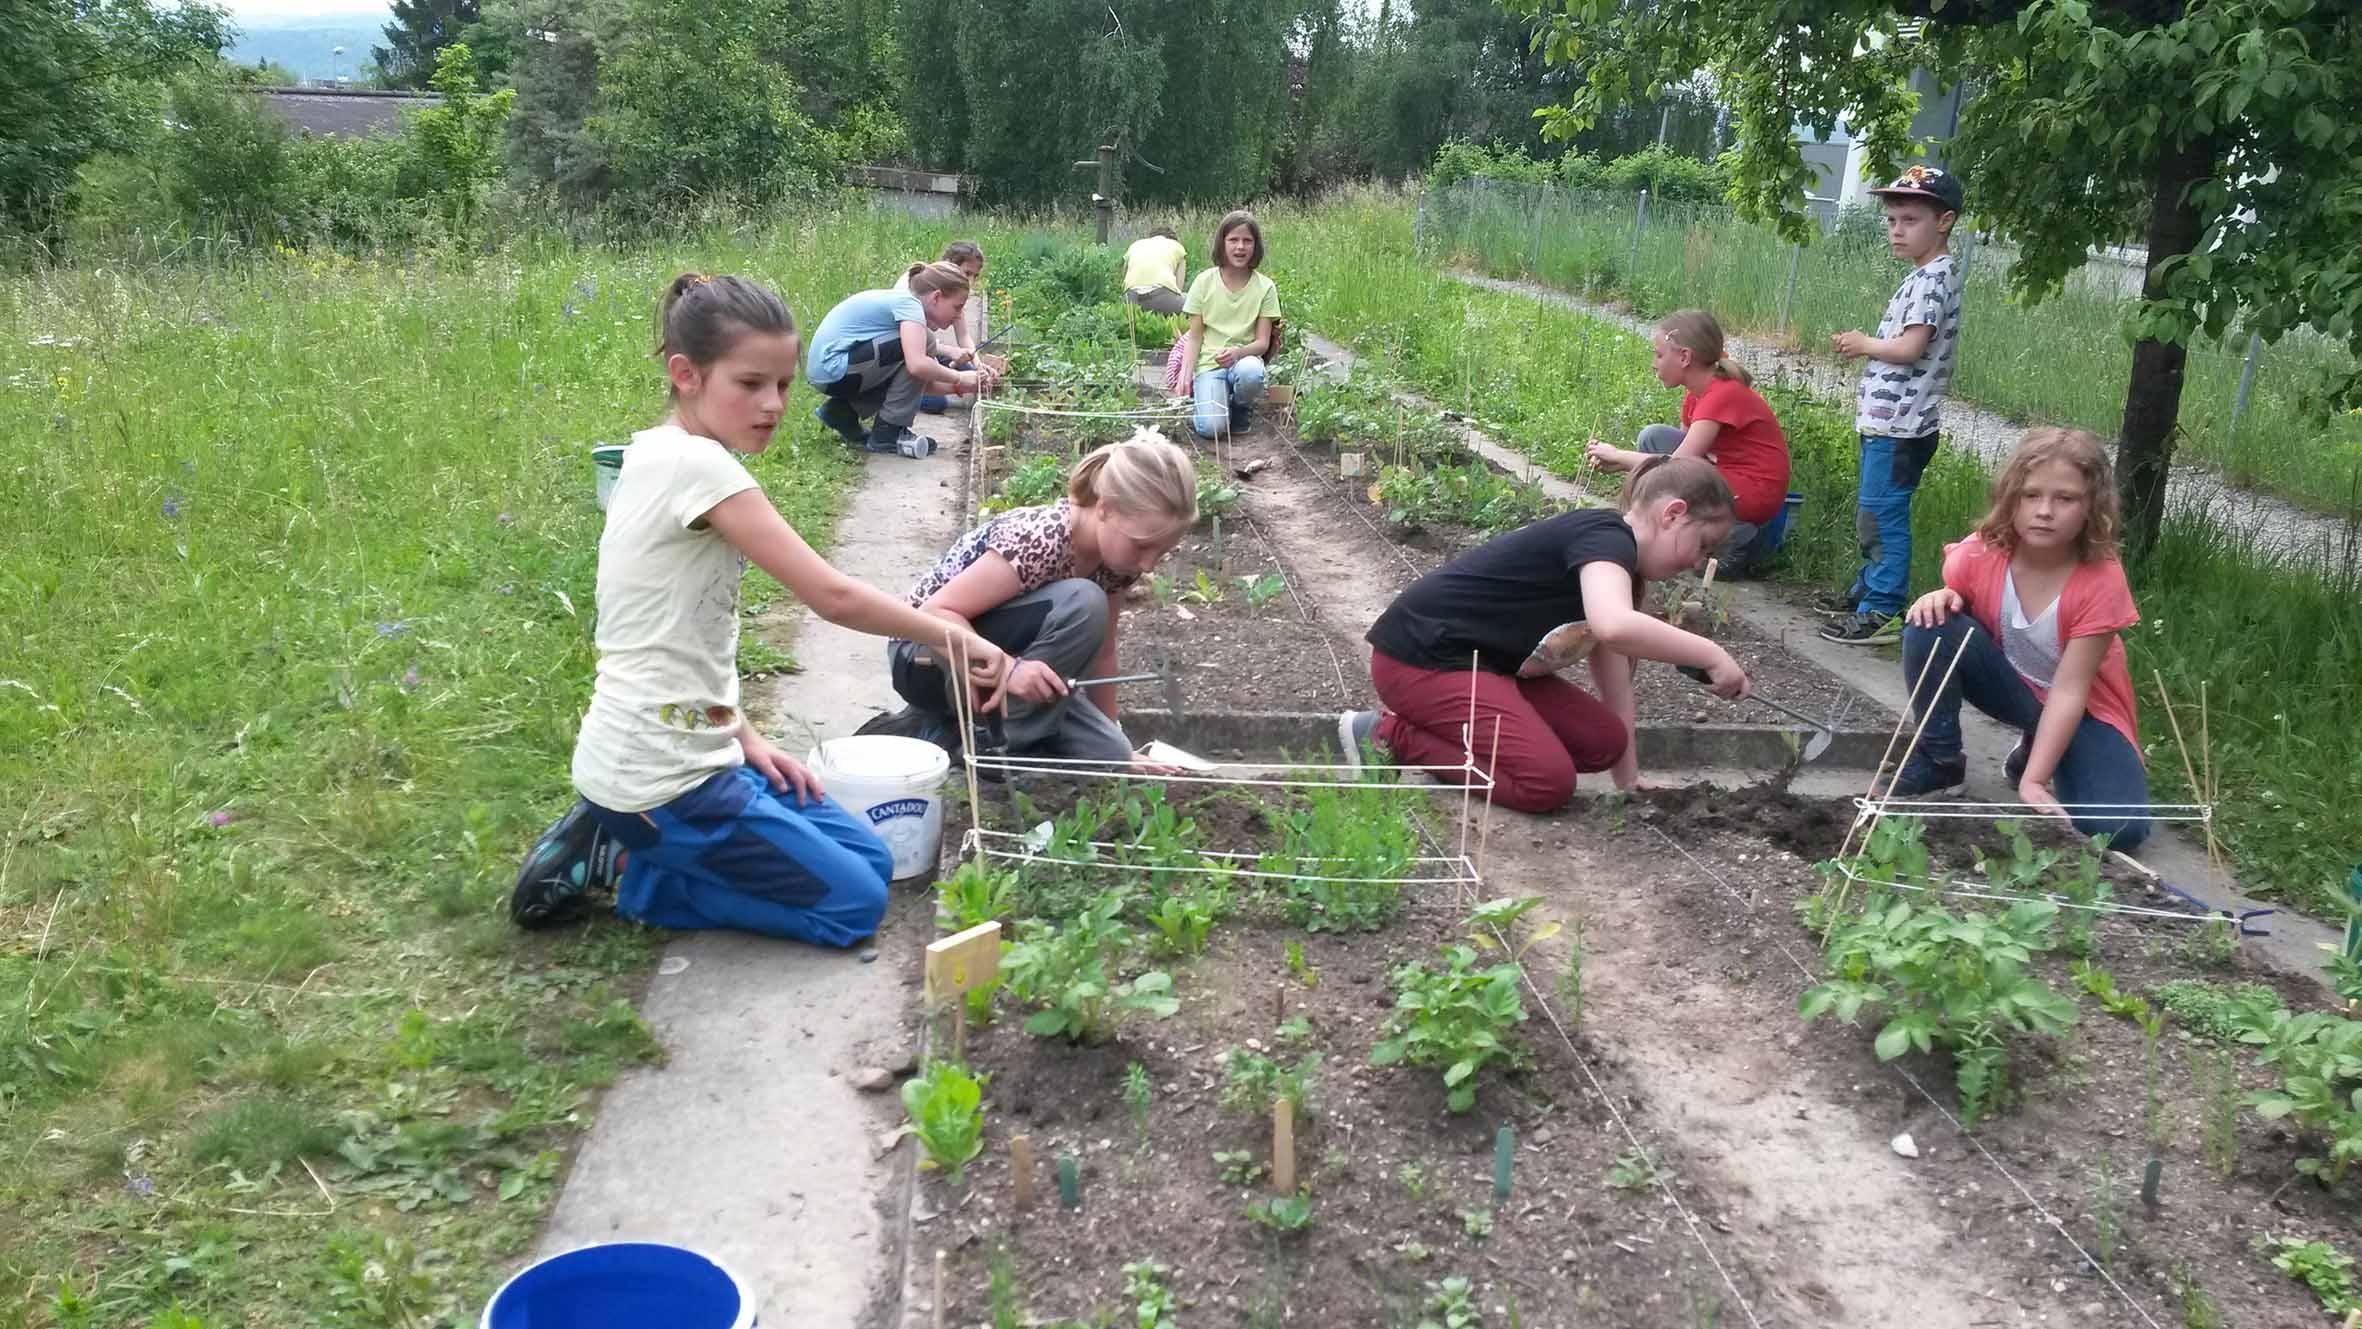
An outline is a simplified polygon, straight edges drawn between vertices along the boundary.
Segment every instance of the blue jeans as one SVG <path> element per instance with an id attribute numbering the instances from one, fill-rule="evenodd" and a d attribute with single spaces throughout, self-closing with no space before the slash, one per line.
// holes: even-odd
<path id="1" fill-rule="evenodd" d="M 673 801 L 643 813 L 616 812 L 592 805 L 593 815 L 628 851 L 615 905 L 620 914 L 652 926 L 680 929 L 732 928 L 843 948 L 874 934 L 885 910 L 893 857 L 881 838 L 832 799 L 800 804 L 792 789 L 778 793 L 750 766 L 723 770 Z"/>
<path id="2" fill-rule="evenodd" d="M 1906 684 L 1916 692 L 1924 675 L 1932 670 L 1939 681 L 1951 670 L 1950 682 L 1934 697 L 1920 699 L 1926 723 L 1911 766 L 1947 765 L 1965 760 L 1959 712 L 1963 699 L 1991 718 L 2022 732 L 2030 749 L 2043 704 L 1989 634 L 1967 613 L 1956 613 L 1937 629 L 1906 627 L 1901 641 Z M 2085 713 L 2054 771 L 2050 787 L 2078 830 L 2087 835 L 2108 834 L 2113 848 L 2128 850 L 2144 841 L 2150 829 L 2148 785 L 2139 752 L 2117 729 Z M 1953 657 L 1965 651 L 1954 669 Z"/>
<path id="3" fill-rule="evenodd" d="M 1212 438 L 1229 428 L 1232 407 L 1250 407 L 1264 395 L 1266 372 L 1264 362 L 1256 356 L 1241 356 L 1228 368 L 1215 368 L 1198 372 L 1193 379 L 1193 428 L 1200 437 Z"/>
<path id="4" fill-rule="evenodd" d="M 1893 615 L 1905 608 L 1912 560 L 1911 504 L 1922 476 L 1938 448 L 1938 435 L 1909 439 L 1863 435 L 1861 441 L 1856 532 L 1863 563 L 1849 594 L 1862 611 Z"/>

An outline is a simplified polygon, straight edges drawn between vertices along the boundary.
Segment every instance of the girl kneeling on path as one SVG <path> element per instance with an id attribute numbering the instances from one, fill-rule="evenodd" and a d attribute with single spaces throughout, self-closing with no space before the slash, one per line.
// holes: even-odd
<path id="1" fill-rule="evenodd" d="M 1791 459 L 1786 439 L 1768 403 L 1752 387 L 1749 372 L 1726 356 L 1725 334 L 1711 314 L 1695 309 L 1673 312 L 1655 327 L 1652 366 L 1664 386 L 1685 388 L 1678 425 L 1649 425 L 1640 432 L 1636 450 L 1620 449 L 1594 439 L 1587 446 L 1587 457 L 1606 470 L 1631 471 L 1652 455 L 1666 454 L 1712 461 L 1735 495 L 1735 522 L 1716 553 L 1723 575 L 1744 576 L 1759 570 L 1783 540 L 1785 523 L 1779 523 L 1790 483 Z"/>
<path id="2" fill-rule="evenodd" d="M 827 399 L 814 415 L 850 443 L 870 451 L 919 458 L 932 454 L 934 443 L 911 428 L 928 385 L 946 393 L 969 393 L 990 385 L 995 377 L 988 365 L 960 371 L 939 363 L 929 352 L 931 331 L 950 328 L 958 321 L 972 287 L 963 270 L 948 263 L 913 264 L 904 274 L 908 290 L 884 289 L 859 292 L 834 305 L 813 335 L 807 368 L 809 380 Z M 874 418 L 875 426 L 864 432 L 860 420 Z"/>
<path id="3" fill-rule="evenodd" d="M 973 341 L 968 319 L 956 316 L 948 329 L 929 331 L 929 353 L 939 364 L 955 369 L 985 367 L 997 374 L 1006 362 L 992 362 L 979 355 Z M 986 257 L 977 242 L 960 240 L 947 243 L 937 261 L 959 268 L 967 279 L 972 290 L 980 280 L 986 265 Z M 921 412 L 940 413 L 950 408 L 957 399 L 941 393 L 922 394 L 920 405 Z M 910 275 L 906 269 L 891 289 L 908 294 Z"/>
<path id="4" fill-rule="evenodd" d="M 1115 685 L 1099 685 L 1086 700 L 1070 696 L 1069 679 L 1115 674 L 1119 632 L 1109 597 L 1131 586 L 1175 547 L 1196 519 L 1196 470 L 1187 452 L 1145 428 L 1128 440 L 1099 448 L 1074 465 L 1065 500 L 998 514 L 962 537 L 910 591 L 907 602 L 941 618 L 966 625 L 1015 657 L 1005 688 L 985 709 L 1003 710 L 1003 736 L 1009 754 L 1129 762 L 1135 754 L 1118 721 Z M 890 642 L 887 654 L 893 688 L 909 706 L 865 725 L 861 732 L 937 737 L 956 731 L 939 648 L 932 639 Z"/>
<path id="5" fill-rule="evenodd" d="M 884 910 L 892 856 L 868 827 L 831 800 L 806 768 L 767 741 L 740 710 L 737 653 L 741 569 L 751 560 L 826 620 L 861 631 L 919 637 L 940 650 L 962 646 L 977 686 L 996 688 L 1006 675 L 1004 654 L 963 626 L 930 617 L 830 567 L 783 520 L 738 458 L 766 450 L 793 383 L 798 355 L 795 324 L 777 294 L 742 278 L 685 275 L 673 281 L 659 312 L 660 344 L 674 405 L 664 422 L 634 435 L 613 491 L 597 559 L 596 684 L 575 745 L 571 777 L 582 797 L 535 845 L 516 882 L 510 910 L 520 925 L 543 926 L 583 915 L 590 888 L 614 888 L 618 913 L 650 925 L 674 928 L 731 927 L 842 947 L 873 934 Z"/>
<path id="6" fill-rule="evenodd" d="M 1958 712 L 1963 699 L 2021 734 L 2004 763 L 2005 776 L 2025 805 L 2068 818 L 2082 834 L 2107 834 L 2118 850 L 2138 846 L 2150 831 L 2148 788 L 2137 736 L 2134 694 L 2121 633 L 2140 620 L 2115 545 L 2119 519 L 2117 491 L 2105 445 L 2086 431 L 2047 426 L 2029 431 L 1993 485 L 1991 511 L 1967 538 L 1946 548 L 1942 587 L 1923 595 L 1905 611 L 1904 670 L 1915 697 L 1928 672 L 1949 683 L 1919 704 L 1925 723 L 1915 752 L 1887 790 L 1891 798 L 1923 798 L 1962 787 L 1967 770 Z"/>
<path id="7" fill-rule="evenodd" d="M 1338 725 L 1348 761 L 1358 766 L 1368 744 L 1405 766 L 1457 767 L 1472 747 L 1477 765 L 1494 779 L 1493 801 L 1519 811 L 1545 813 L 1569 801 L 1579 772 L 1611 771 L 1618 788 L 1635 788 L 1639 772 L 1633 748 L 1632 661 L 1649 658 L 1706 669 L 1713 692 L 1730 699 L 1747 695 L 1751 680 L 1723 647 L 1640 611 L 1646 582 L 1699 566 L 1733 524 L 1730 488 L 1710 463 L 1694 458 L 1652 457 L 1628 480 L 1620 512 L 1584 509 L 1552 517 L 1491 540 L 1422 577 L 1401 594 L 1369 630 L 1372 681 L 1384 710 L 1343 713 Z M 1557 675 L 1587 654 L 1598 693 L 1595 697 Z M 1474 693 L 1474 731 L 1464 747 Z"/>
<path id="8" fill-rule="evenodd" d="M 1214 232 L 1212 253 L 1215 266 L 1199 273 L 1181 307 L 1191 321 L 1181 343 L 1180 363 L 1193 367 L 1193 429 L 1206 438 L 1249 428 L 1248 410 L 1265 394 L 1265 366 L 1280 313 L 1275 283 L 1258 271 L 1265 256 L 1264 238 L 1252 212 L 1241 209 L 1225 215 Z"/>

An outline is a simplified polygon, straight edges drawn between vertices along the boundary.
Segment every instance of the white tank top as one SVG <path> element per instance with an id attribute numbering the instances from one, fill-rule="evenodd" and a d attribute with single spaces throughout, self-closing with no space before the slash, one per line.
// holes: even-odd
<path id="1" fill-rule="evenodd" d="M 2062 652 L 2057 620 L 2057 599 L 2031 620 L 2025 618 L 2012 573 L 2005 575 L 2003 600 L 1999 619 L 2002 632 L 2005 657 L 2028 683 L 2046 690 L 2052 686 Z"/>

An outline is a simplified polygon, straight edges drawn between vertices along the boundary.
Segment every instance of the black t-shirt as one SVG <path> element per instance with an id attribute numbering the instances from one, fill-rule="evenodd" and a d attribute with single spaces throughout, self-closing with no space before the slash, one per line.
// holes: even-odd
<path id="1" fill-rule="evenodd" d="M 1370 628 L 1365 639 L 1389 658 L 1418 668 L 1449 671 L 1467 668 L 1473 651 L 1480 669 L 1512 675 L 1552 630 L 1585 620 L 1579 575 L 1582 565 L 1605 560 L 1637 576 L 1637 542 L 1620 512 L 1586 508 L 1549 518 L 1493 539 L 1434 570 L 1408 587 Z"/>

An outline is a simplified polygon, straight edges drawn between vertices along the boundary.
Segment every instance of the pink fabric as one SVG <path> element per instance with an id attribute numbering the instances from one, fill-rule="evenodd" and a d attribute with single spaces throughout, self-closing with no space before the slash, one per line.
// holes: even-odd
<path id="1" fill-rule="evenodd" d="M 2085 703 L 2088 713 L 2121 733 L 2139 752 L 2136 705 L 2122 633 L 2140 621 L 2121 563 L 2110 558 L 2078 565 L 2060 594 L 2056 616 L 2061 651 L 2073 639 L 2105 635 L 2111 638 Z M 2008 552 L 1986 545 L 1980 536 L 1974 535 L 1946 547 L 1943 583 L 1962 597 L 1972 615 L 1998 644 L 2003 638 L 1999 617 L 2011 560 Z M 2047 702 L 2046 689 L 2032 689 Z"/>
<path id="2" fill-rule="evenodd" d="M 1168 392 L 1178 395 L 1190 391 L 1192 387 L 1186 374 L 1183 357 L 1184 344 L 1177 340 L 1168 353 L 1166 364 L 1166 385 Z"/>

